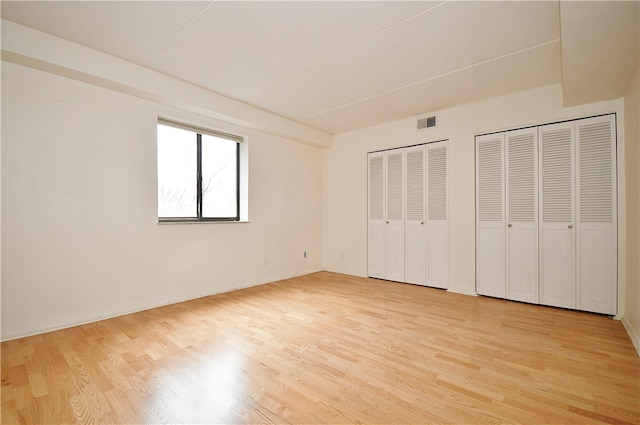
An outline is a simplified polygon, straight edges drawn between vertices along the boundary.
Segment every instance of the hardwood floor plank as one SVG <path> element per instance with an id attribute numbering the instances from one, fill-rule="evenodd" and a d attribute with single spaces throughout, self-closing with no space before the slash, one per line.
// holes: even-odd
<path id="1" fill-rule="evenodd" d="M 256 287 L 190 301 L 68 329 L 2 343 L 1 419 L 3 424 L 76 423 L 329 423 L 485 423 L 640 424 L 640 361 L 621 323 L 604 316 L 482 297 L 473 297 L 417 286 L 322 272 Z"/>

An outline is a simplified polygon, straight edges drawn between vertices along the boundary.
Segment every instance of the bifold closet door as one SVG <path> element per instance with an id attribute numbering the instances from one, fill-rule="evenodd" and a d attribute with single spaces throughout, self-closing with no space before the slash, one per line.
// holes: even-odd
<path id="1" fill-rule="evenodd" d="M 448 288 L 449 262 L 448 210 L 447 141 L 431 144 L 372 153 L 368 157 L 368 274 L 371 277 L 441 288 Z"/>
<path id="2" fill-rule="evenodd" d="M 448 151 L 447 142 L 430 143 L 426 148 L 427 164 L 427 219 L 426 285 L 444 289 L 448 288 L 449 262 L 449 238 L 448 215 L 448 184 L 447 163 Z"/>
<path id="3" fill-rule="evenodd" d="M 386 232 L 385 213 L 386 209 L 385 200 L 385 155 L 382 153 L 373 153 L 368 155 L 368 276 L 382 279 L 386 278 Z"/>
<path id="4" fill-rule="evenodd" d="M 504 177 L 504 133 L 499 133 L 476 137 L 476 282 L 476 290 L 478 294 L 505 298 L 505 250 Z"/>
<path id="5" fill-rule="evenodd" d="M 615 114 L 595 117 L 476 137 L 476 217 L 477 293 L 520 301 L 608 314 L 617 313 L 617 240 L 616 131 Z"/>
<path id="6" fill-rule="evenodd" d="M 615 164 L 616 148 L 615 121 L 613 115 L 609 115 L 575 121 L 576 136 L 577 182 L 576 212 L 577 252 L 576 251 L 577 308 L 600 313 L 615 314 L 617 302 L 617 224 L 616 169 Z"/>
<path id="7" fill-rule="evenodd" d="M 403 282 L 405 273 L 404 218 L 404 187 L 405 183 L 404 168 L 404 153 L 402 149 L 397 149 L 389 151 L 369 154 L 368 161 L 368 275 L 372 277 Z"/>
<path id="8" fill-rule="evenodd" d="M 415 284 L 422 285 L 426 284 L 426 242 L 425 209 L 425 150 L 424 145 L 405 149 L 406 167 L 406 195 L 405 243 L 405 282 Z"/>
<path id="9" fill-rule="evenodd" d="M 507 132 L 505 136 L 506 156 L 506 242 L 506 298 L 519 301 L 537 303 L 538 299 L 538 220 L 537 183 L 538 179 L 537 160 L 537 128 L 529 128 Z"/>
<path id="10" fill-rule="evenodd" d="M 404 282 L 405 274 L 405 250 L 404 235 L 405 231 L 404 220 L 404 188 L 405 184 L 404 165 L 404 153 L 402 149 L 389 151 L 385 154 L 386 170 L 386 184 L 385 188 L 386 218 L 385 222 L 386 232 L 385 257 L 386 279 L 400 282 Z"/>
<path id="11" fill-rule="evenodd" d="M 563 122 L 539 127 L 540 169 L 540 222 L 539 226 L 540 266 L 539 284 L 540 294 L 540 303 L 560 307 L 575 308 L 576 285 L 575 272 L 576 256 L 575 243 L 575 147 L 574 122 Z"/>

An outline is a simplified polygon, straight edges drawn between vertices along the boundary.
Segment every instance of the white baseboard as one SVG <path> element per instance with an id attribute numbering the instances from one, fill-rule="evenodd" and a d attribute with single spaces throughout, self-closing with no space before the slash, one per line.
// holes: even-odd
<path id="1" fill-rule="evenodd" d="M 297 273 L 288 274 L 279 278 L 276 277 L 272 279 L 252 281 L 247 283 L 229 288 L 221 291 L 207 292 L 192 294 L 184 298 L 172 300 L 168 300 L 154 304 L 146 305 L 139 308 L 117 312 L 111 315 L 97 316 L 81 320 L 56 324 L 49 326 L 31 329 L 1 336 L 0 342 L 3 342 L 27 337 L 89 324 L 100 321 L 136 313 L 152 309 L 188 301 L 200 298 L 234 291 L 262 285 L 274 282 L 317 272 L 322 270 L 316 269 Z"/>
<path id="2" fill-rule="evenodd" d="M 448 288 L 447 291 L 450 292 L 464 295 L 477 297 L 479 295 L 475 292 L 460 290 L 453 288 Z"/>
<path id="3" fill-rule="evenodd" d="M 625 317 L 623 317 L 621 321 L 631 340 L 639 356 L 640 356 L 640 337 L 637 332 Z"/>
<path id="4" fill-rule="evenodd" d="M 339 267 L 339 268 L 324 266 L 323 266 L 322 270 L 328 272 L 347 275 L 352 276 L 364 278 L 368 277 L 367 273 L 361 273 L 351 270 L 347 270 L 349 269 Z"/>
<path id="5" fill-rule="evenodd" d="M 281 276 L 281 280 L 284 280 L 293 278 L 323 271 L 321 268 L 316 268 L 318 269 L 313 268 L 315 269 L 310 269 L 302 271 L 299 271 L 291 273 L 286 273 Z M 267 283 L 269 282 L 265 282 L 263 283 Z"/>

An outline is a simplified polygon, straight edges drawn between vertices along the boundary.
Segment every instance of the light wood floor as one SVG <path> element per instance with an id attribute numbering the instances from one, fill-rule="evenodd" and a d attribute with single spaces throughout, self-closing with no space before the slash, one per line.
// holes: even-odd
<path id="1" fill-rule="evenodd" d="M 205 298 L 42 335 L 2 343 L 2 423 L 328 423 L 521 423 L 526 424 L 569 423 L 640 423 L 640 361 L 620 322 L 596 315 L 480 297 L 472 297 L 421 287 L 323 272 L 262 286 Z"/>

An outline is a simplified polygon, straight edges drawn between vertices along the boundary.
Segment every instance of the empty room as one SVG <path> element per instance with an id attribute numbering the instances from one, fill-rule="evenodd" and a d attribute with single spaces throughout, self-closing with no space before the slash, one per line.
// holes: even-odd
<path id="1" fill-rule="evenodd" d="M 640 424 L 640 1 L 1 1 L 0 290 L 1 423 L 5 424 L 98 423 L 128 424 L 189 423 L 391 424 Z"/>

